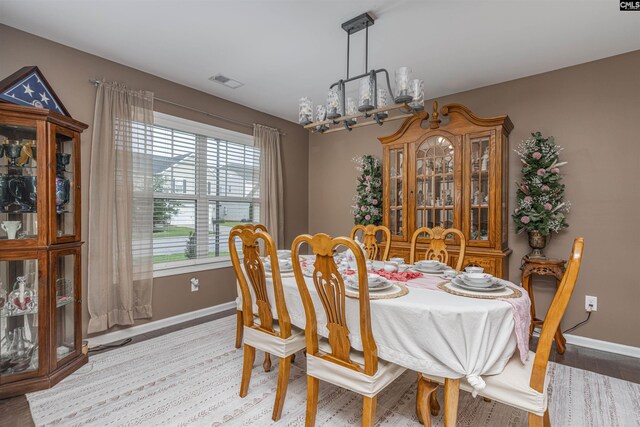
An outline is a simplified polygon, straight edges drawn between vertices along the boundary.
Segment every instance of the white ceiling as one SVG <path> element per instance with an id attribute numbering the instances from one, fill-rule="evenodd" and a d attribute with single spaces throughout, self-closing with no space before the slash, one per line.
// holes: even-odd
<path id="1" fill-rule="evenodd" d="M 370 30 L 370 67 L 385 67 L 391 72 L 400 65 L 412 67 L 415 76 L 425 80 L 426 98 L 437 97 L 640 49 L 640 12 L 620 12 L 616 1 L 388 1 L 381 0 L 359 1 L 264 0 L 260 1 L 166 0 L 0 0 L 0 22 L 8 25 L 286 119 L 296 121 L 298 98 L 309 95 L 315 102 L 324 100 L 329 85 L 345 75 L 346 33 L 339 27 L 342 22 L 367 11 L 376 17 L 376 23 Z M 352 73 L 364 68 L 364 31 L 352 36 Z M 207 80 L 217 72 L 245 83 L 243 87 L 233 90 Z"/>

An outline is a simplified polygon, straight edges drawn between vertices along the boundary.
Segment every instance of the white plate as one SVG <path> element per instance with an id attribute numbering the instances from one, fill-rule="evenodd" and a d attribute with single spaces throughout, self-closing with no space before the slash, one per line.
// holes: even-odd
<path id="1" fill-rule="evenodd" d="M 463 275 L 459 275 L 455 278 L 457 279 L 465 284 L 470 287 L 481 288 L 488 288 L 492 286 L 493 284 L 497 282 L 497 278 L 493 277 L 489 280 L 481 282 L 479 281 L 475 281 L 467 280 Z"/>
<path id="2" fill-rule="evenodd" d="M 373 287 L 369 286 L 369 292 L 376 292 L 380 291 L 385 290 L 393 286 L 393 282 L 389 281 L 385 281 L 387 282 L 382 285 Z M 356 282 L 346 281 L 346 286 L 350 289 L 356 291 L 358 291 L 359 287 L 358 286 L 358 282 Z"/>
<path id="3" fill-rule="evenodd" d="M 417 271 L 422 273 L 433 274 L 441 274 L 447 269 L 446 267 L 428 268 L 416 266 L 415 265 L 413 269 Z"/>
<path id="4" fill-rule="evenodd" d="M 286 268 L 280 266 L 280 273 L 288 273 L 293 272 L 293 267 L 292 265 Z M 271 273 L 271 265 L 269 264 L 265 264 L 264 267 L 265 267 L 265 271 Z"/>
<path id="5" fill-rule="evenodd" d="M 506 288 L 506 284 L 501 281 L 497 281 L 488 287 L 479 287 L 467 284 L 463 281 L 458 278 L 455 278 L 451 281 L 454 285 L 463 289 L 475 291 L 480 292 L 491 292 L 500 290 Z"/>

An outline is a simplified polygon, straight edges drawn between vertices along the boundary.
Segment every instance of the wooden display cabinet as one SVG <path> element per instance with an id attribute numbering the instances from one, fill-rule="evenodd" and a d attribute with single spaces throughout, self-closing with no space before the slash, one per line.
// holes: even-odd
<path id="1" fill-rule="evenodd" d="M 439 112 L 436 101 L 431 119 L 425 111 L 407 119 L 394 134 L 379 138 L 383 146 L 383 223 L 392 231 L 390 257 L 403 257 L 408 260 L 412 235 L 416 229 L 425 226 L 461 229 L 468 241 L 464 265 L 482 266 L 489 274 L 508 279 L 508 257 L 511 251 L 508 247 L 507 211 L 508 199 L 508 138 L 513 126 L 508 116 L 485 118 L 478 117 L 462 104 L 445 105 Z M 457 243 L 453 238 L 446 243 L 452 254 L 451 265 L 455 265 L 459 252 Z M 426 237 L 418 240 L 418 256 L 422 256 L 427 246 Z M 439 118 L 444 115 L 445 123 Z"/>
<path id="2" fill-rule="evenodd" d="M 80 230 L 80 135 L 87 125 L 49 110 L 0 103 L 0 399 L 50 387 L 87 362 L 87 356 L 82 353 Z"/>

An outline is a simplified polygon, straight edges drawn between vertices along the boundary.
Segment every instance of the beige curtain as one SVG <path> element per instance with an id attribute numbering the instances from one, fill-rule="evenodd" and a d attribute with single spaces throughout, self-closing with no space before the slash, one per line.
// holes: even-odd
<path id="1" fill-rule="evenodd" d="M 260 181 L 261 185 L 260 196 L 261 203 L 260 208 L 260 222 L 266 226 L 268 231 L 272 236 L 277 247 L 282 248 L 284 244 L 284 221 L 282 169 L 280 147 L 280 135 L 279 130 L 262 125 L 254 124 L 254 142 L 256 147 L 260 149 Z"/>
<path id="2" fill-rule="evenodd" d="M 88 307 L 90 315 L 88 334 L 106 330 L 114 325 L 132 325 L 137 318 L 148 318 L 152 316 L 151 304 L 153 273 L 152 257 L 153 253 L 152 237 L 153 203 L 151 136 L 153 120 L 153 93 L 130 90 L 119 84 L 99 82 L 97 88 L 91 151 L 89 194 L 88 256 Z"/>

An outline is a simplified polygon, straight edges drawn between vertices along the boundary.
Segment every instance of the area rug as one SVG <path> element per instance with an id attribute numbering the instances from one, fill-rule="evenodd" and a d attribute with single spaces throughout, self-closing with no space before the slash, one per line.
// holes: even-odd
<path id="1" fill-rule="evenodd" d="M 123 348 L 92 356 L 88 364 L 51 389 L 27 395 L 35 425 L 59 426 L 242 426 L 257 425 L 304 426 L 306 393 L 305 358 L 300 353 L 292 367 L 289 387 L 281 421 L 274 423 L 271 418 L 278 367 L 276 360 L 271 372 L 265 374 L 261 365 L 263 354 L 258 351 L 248 396 L 242 400 L 238 395 L 242 366 L 242 350 L 234 349 L 235 315 L 182 330 Z M 553 426 L 640 426 L 640 385 L 561 365 L 551 364 L 550 401 L 550 415 Z M 415 413 L 416 373 L 408 371 L 379 395 L 376 426 L 419 426 Z M 526 413 L 495 402 L 486 402 L 461 391 L 458 420 L 458 426 L 527 426 Z M 351 426 L 360 424 L 362 401 L 359 395 L 321 382 L 317 426 Z M 443 426 L 441 415 L 433 418 L 433 425 Z M 442 390 L 438 400 L 442 402 Z"/>

